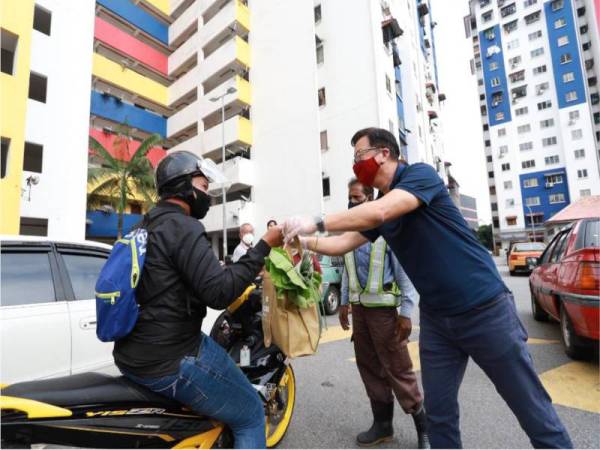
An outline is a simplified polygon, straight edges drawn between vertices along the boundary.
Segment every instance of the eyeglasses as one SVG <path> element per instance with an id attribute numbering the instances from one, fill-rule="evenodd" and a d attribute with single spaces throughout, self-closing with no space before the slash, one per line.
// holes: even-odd
<path id="1" fill-rule="evenodd" d="M 371 148 L 362 149 L 357 151 L 354 155 L 354 163 L 357 163 L 361 161 L 363 156 L 367 153 L 375 150 L 379 152 L 384 148 L 380 147 L 369 147 Z"/>

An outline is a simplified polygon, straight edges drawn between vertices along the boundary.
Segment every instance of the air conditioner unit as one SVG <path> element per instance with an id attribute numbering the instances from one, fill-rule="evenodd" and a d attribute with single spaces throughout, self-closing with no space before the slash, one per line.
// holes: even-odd
<path id="1" fill-rule="evenodd" d="M 543 94 L 545 90 L 542 88 L 538 88 L 536 92 L 538 96 Z"/>

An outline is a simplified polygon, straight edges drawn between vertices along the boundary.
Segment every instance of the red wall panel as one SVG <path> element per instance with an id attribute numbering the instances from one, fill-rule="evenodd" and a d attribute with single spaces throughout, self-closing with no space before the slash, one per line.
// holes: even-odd
<path id="1" fill-rule="evenodd" d="M 127 154 L 127 149 L 124 143 L 115 147 L 114 143 L 117 136 L 110 133 L 105 133 L 101 130 L 90 128 L 90 136 L 94 137 L 97 141 L 105 147 L 113 157 L 122 160 L 130 160 L 140 146 L 140 142 L 135 140 L 130 140 L 128 147 L 129 152 Z M 160 160 L 166 155 L 166 151 L 159 147 L 154 147 L 147 153 L 147 157 L 153 167 L 155 168 Z"/>

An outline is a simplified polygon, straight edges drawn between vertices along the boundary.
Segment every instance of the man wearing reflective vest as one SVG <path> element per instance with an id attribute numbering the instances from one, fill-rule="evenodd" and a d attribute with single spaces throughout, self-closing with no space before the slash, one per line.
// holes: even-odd
<path id="1" fill-rule="evenodd" d="M 407 346 L 411 328 L 411 314 L 417 295 L 415 288 L 382 237 L 373 243 L 368 243 L 345 255 L 345 268 L 342 281 L 342 295 L 339 316 L 342 328 L 349 329 L 348 314 L 350 302 L 352 310 L 353 340 L 358 368 L 369 398 L 374 418 L 373 424 L 369 430 L 358 435 L 357 442 L 360 446 L 373 446 L 393 439 L 393 427 L 394 393 L 405 413 L 412 415 L 417 430 L 419 448 L 429 448 L 429 443 L 426 430 L 426 418 L 423 406 L 423 398 L 419 389 Z M 373 189 L 362 185 L 358 180 L 354 179 L 349 182 L 349 209 L 372 199 Z"/>

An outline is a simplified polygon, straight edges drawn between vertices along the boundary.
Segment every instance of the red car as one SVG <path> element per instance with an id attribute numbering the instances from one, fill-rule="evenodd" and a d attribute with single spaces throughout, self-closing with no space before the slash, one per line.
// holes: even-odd
<path id="1" fill-rule="evenodd" d="M 594 219 L 581 219 L 556 235 L 539 259 L 530 258 L 531 265 L 535 266 L 529 279 L 533 317 L 539 321 L 545 321 L 551 318 L 561 322 L 561 334 L 567 355 L 575 359 L 587 359 L 598 345 L 600 330 L 600 219 Z"/>

